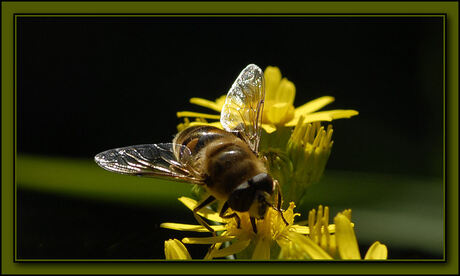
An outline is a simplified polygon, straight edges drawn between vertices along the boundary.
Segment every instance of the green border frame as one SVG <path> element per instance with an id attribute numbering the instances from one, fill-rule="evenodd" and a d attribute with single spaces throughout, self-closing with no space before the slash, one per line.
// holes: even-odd
<path id="1" fill-rule="evenodd" d="M 368 274 L 372 273 L 387 274 L 393 273 L 404 274 L 458 274 L 458 2 L 439 2 L 434 2 L 207 2 L 2 2 L 2 123 L 2 201 L 2 274 L 165 274 L 221 274 L 252 274 Z M 446 234 L 445 261 L 416 261 L 368 262 L 364 263 L 350 262 L 271 262 L 269 266 L 262 263 L 244 262 L 214 262 L 210 263 L 196 262 L 154 262 L 133 263 L 127 262 L 91 262 L 83 263 L 78 261 L 68 262 L 16 263 L 13 255 L 14 241 L 13 225 L 14 217 L 14 182 L 15 165 L 13 161 L 16 153 L 15 140 L 16 135 L 14 121 L 15 111 L 14 74 L 16 57 L 14 56 L 15 14 L 44 14 L 51 16 L 60 14 L 105 15 L 140 14 L 199 14 L 203 15 L 246 14 L 251 15 L 276 14 L 282 16 L 305 14 L 312 16 L 347 14 L 359 16 L 385 16 L 380 14 L 389 14 L 393 16 L 444 15 L 447 34 L 445 41 L 447 59 L 444 55 L 445 69 L 445 118 L 444 122 L 445 136 L 445 187 L 449 192 L 445 194 L 446 210 L 445 208 Z"/>

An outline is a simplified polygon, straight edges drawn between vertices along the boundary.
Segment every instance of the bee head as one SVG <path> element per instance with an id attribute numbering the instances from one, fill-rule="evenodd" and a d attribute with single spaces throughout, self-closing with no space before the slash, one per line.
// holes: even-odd
<path id="1" fill-rule="evenodd" d="M 264 191 L 256 191 L 256 194 L 254 199 L 248 211 L 251 217 L 254 217 L 258 219 L 263 219 L 266 215 L 268 208 L 272 205 L 269 203 L 270 199 L 270 194 Z"/>
<path id="2" fill-rule="evenodd" d="M 261 173 L 257 175 L 239 185 L 232 193 L 227 201 L 229 205 L 232 209 L 236 211 L 243 212 L 248 211 L 251 217 L 254 217 L 260 219 L 264 218 L 265 215 L 269 206 L 271 206 L 270 201 L 271 196 L 274 191 L 274 185 L 273 180 L 267 173 Z"/>

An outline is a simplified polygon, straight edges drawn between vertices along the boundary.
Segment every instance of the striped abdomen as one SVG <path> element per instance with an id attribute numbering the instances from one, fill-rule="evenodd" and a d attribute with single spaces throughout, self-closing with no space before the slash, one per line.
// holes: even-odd
<path id="1" fill-rule="evenodd" d="M 251 150 L 245 142 L 234 135 L 223 130 L 209 126 L 198 126 L 191 127 L 179 133 L 175 138 L 173 142 L 178 144 L 185 145 L 189 148 L 192 154 L 194 162 L 194 168 L 203 174 L 209 192 L 215 197 L 219 199 L 226 200 L 233 190 L 241 183 L 266 170 L 263 164 Z M 180 159 L 182 155 L 179 151 L 176 155 Z"/>

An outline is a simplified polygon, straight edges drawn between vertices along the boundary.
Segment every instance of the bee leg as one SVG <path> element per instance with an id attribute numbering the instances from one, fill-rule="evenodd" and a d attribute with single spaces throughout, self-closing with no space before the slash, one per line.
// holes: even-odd
<path id="1" fill-rule="evenodd" d="M 229 207 L 228 202 L 225 202 L 220 212 L 219 216 L 222 218 L 230 218 L 235 217 L 235 218 L 237 222 L 237 226 L 238 230 L 240 228 L 241 220 L 237 214 L 235 212 L 228 215 L 225 215 L 225 213 L 228 209 Z"/>
<path id="2" fill-rule="evenodd" d="M 201 218 L 197 213 L 199 210 L 207 206 L 216 200 L 215 197 L 211 196 L 210 196 L 207 198 L 193 209 L 193 213 L 196 220 L 203 226 L 212 233 L 213 236 L 217 235 L 215 233 L 215 232 L 208 223 Z"/>
<path id="3" fill-rule="evenodd" d="M 290 225 L 289 224 L 284 217 L 283 212 L 283 210 L 281 208 L 282 201 L 282 197 L 281 188 L 278 181 L 276 179 L 275 181 L 274 181 L 277 188 L 277 199 L 278 197 L 277 204 L 277 208 L 273 208 L 276 210 L 279 212 L 280 212 L 281 217 L 286 225 Z"/>
<path id="4" fill-rule="evenodd" d="M 254 217 L 250 217 L 251 224 L 254 232 L 254 233 L 258 234 L 257 233 L 256 221 Z"/>

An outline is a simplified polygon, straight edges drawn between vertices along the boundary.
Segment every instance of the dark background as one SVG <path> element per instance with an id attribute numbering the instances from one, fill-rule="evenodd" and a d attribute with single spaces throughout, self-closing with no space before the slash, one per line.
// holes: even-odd
<path id="1" fill-rule="evenodd" d="M 213 113 L 205 109 L 188 103 L 190 97 L 200 97 L 212 100 L 225 93 L 241 70 L 249 63 L 255 63 L 263 69 L 269 65 L 279 66 L 283 75 L 296 84 L 295 107 L 323 95 L 335 96 L 336 101 L 324 109 L 355 109 L 361 113 L 352 119 L 334 121 L 334 148 L 326 169 L 412 175 L 441 178 L 443 170 L 443 27 L 441 18 L 411 17 L 330 18 L 326 17 L 258 18 L 237 17 L 233 18 L 46 18 L 18 17 L 17 34 L 17 154 L 72 157 L 91 160 L 95 153 L 120 146 L 171 141 L 178 121 L 174 113 L 181 110 Z M 154 211 L 133 206 L 108 205 L 76 198 L 61 198 L 49 194 L 19 189 L 18 197 L 18 253 L 23 258 L 73 257 L 80 258 L 143 257 L 154 258 L 162 248 L 134 249 L 159 239 L 148 232 L 150 217 Z M 88 223 L 105 220 L 94 229 L 75 229 L 66 225 L 66 221 L 80 219 Z M 425 252 L 419 252 L 414 257 L 437 257 Z M 400 250 L 393 257 L 413 257 Z M 126 214 L 126 219 L 110 217 L 113 213 Z M 125 227 L 138 230 L 116 230 Z"/>

